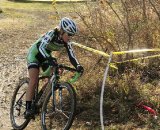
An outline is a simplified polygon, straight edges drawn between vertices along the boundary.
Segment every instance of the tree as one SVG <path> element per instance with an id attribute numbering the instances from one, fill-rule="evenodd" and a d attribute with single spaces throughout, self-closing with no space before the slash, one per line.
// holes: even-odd
<path id="1" fill-rule="evenodd" d="M 0 13 L 2 13 L 3 12 L 1 8 L 0 9 Z"/>

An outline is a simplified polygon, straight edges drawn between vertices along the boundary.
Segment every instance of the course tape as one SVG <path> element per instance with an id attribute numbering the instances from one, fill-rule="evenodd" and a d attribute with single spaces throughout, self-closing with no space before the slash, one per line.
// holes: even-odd
<path id="1" fill-rule="evenodd" d="M 156 52 L 160 51 L 160 49 L 158 48 L 154 49 L 140 49 L 127 51 L 113 52 L 111 53 L 114 55 L 120 55 L 130 53 L 145 52 Z M 78 43 L 74 42 L 72 42 L 72 44 L 84 49 L 85 49 L 89 51 L 93 52 L 97 54 L 99 54 L 103 56 L 108 58 L 109 56 L 110 55 L 106 53 L 92 48 L 88 47 Z"/>
<path id="2" fill-rule="evenodd" d="M 52 5 L 55 5 L 56 4 L 56 0 L 52 0 Z"/>
<path id="3" fill-rule="evenodd" d="M 160 51 L 160 49 L 156 48 L 158 49 L 141 49 L 137 50 L 123 51 L 117 52 L 113 52 L 113 55 L 120 55 L 128 53 L 132 53 L 143 52 L 156 52 Z"/>
<path id="4" fill-rule="evenodd" d="M 159 52 L 160 50 L 159 48 L 155 48 L 157 49 L 142 49 L 136 50 L 124 51 L 116 52 L 112 52 L 113 55 L 120 55 L 130 53 L 146 52 Z M 84 45 L 74 42 L 72 42 L 72 44 L 84 49 L 85 49 L 94 53 L 99 54 L 105 57 L 109 58 L 110 55 L 106 53 L 92 48 L 84 46 Z M 159 55 L 148 56 L 146 57 L 142 57 L 134 59 L 122 61 L 123 62 L 118 62 L 110 63 L 110 67 L 116 69 L 118 69 L 116 65 L 115 64 L 125 63 L 128 62 L 132 62 L 137 61 L 143 59 L 147 59 L 151 58 L 160 57 L 160 53 Z"/>
<path id="5" fill-rule="evenodd" d="M 122 61 L 123 62 L 119 62 L 109 63 L 112 65 L 124 63 L 128 62 L 132 62 L 140 60 L 147 59 L 151 58 L 160 57 L 160 53 L 159 55 L 148 56 L 146 57 L 142 57 L 134 59 Z"/>
<path id="6" fill-rule="evenodd" d="M 84 49 L 85 49 L 89 51 L 93 52 L 97 54 L 99 54 L 105 57 L 109 58 L 109 55 L 106 53 L 92 48 L 84 46 L 84 45 L 78 43 L 72 42 L 72 44 Z"/>

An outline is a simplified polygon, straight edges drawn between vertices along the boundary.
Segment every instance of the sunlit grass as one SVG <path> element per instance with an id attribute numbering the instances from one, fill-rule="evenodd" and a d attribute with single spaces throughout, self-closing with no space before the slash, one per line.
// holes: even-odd
<path id="1" fill-rule="evenodd" d="M 26 24 L 31 24 L 33 22 L 32 18 L 33 18 L 32 14 L 19 11 L 20 10 L 16 11 L 12 9 L 5 8 L 4 10 L 3 8 L 3 12 L 2 16 L 3 15 L 2 19 L 0 19 L 0 29 L 7 29 L 11 28 L 16 29 L 21 28 L 25 28 Z M 21 26 L 18 25 L 21 24 Z"/>
<path id="2" fill-rule="evenodd" d="M 1 5 L 2 9 L 9 8 L 18 9 L 31 10 L 29 11 L 40 10 L 52 10 L 53 8 L 54 7 L 50 4 L 48 3 L 44 4 L 46 3 L 36 3 L 32 2 L 34 3 L 30 2 L 14 2 L 3 0 L 2 0 Z"/>
<path id="3" fill-rule="evenodd" d="M 48 19 L 52 19 L 54 20 L 58 18 L 57 11 L 59 15 L 60 16 L 66 13 L 74 13 L 74 7 L 75 5 L 79 7 L 85 5 L 82 3 L 73 3 L 75 4 L 69 3 L 58 3 L 54 5 L 52 5 L 50 1 L 50 3 L 46 3 L 28 2 L 14 2 L 5 0 L 1 0 L 0 3 L 1 7 L 3 11 L 3 12 L 1 15 L 3 16 L 1 20 L 0 18 L 0 28 L 2 27 L 6 29 L 6 28 L 13 27 L 14 24 L 15 26 L 15 28 L 19 28 L 21 26 L 16 26 L 18 22 L 23 24 L 21 25 L 24 25 L 30 23 L 30 24 L 36 22 L 35 17 L 33 12 L 38 13 L 40 13 L 44 11 L 48 11 L 51 13 L 49 14 L 48 15 Z"/>
<path id="4" fill-rule="evenodd" d="M 3 0 L 1 1 L 1 5 L 2 9 L 8 8 L 19 9 L 34 11 L 36 10 L 37 11 L 44 11 L 42 10 L 49 11 L 54 11 L 54 6 L 53 8 L 52 2 L 47 3 L 39 2 L 40 3 L 36 2 L 14 2 Z M 73 4 L 71 3 L 67 3 L 63 2 L 65 3 L 56 3 L 55 7 L 59 10 L 58 11 L 68 12 L 73 11 Z M 78 7 L 84 4 L 84 3 L 74 3 L 74 5 L 76 4 Z"/>

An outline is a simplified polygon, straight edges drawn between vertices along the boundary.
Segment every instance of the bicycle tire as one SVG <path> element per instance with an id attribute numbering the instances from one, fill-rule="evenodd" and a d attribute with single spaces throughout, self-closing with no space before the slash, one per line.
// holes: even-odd
<path id="1" fill-rule="evenodd" d="M 22 79 L 21 79 L 16 88 L 13 94 L 11 102 L 10 111 L 10 118 L 12 127 L 16 130 L 21 130 L 25 128 L 28 124 L 30 121 L 30 119 L 24 119 L 24 115 L 25 109 L 25 97 L 24 100 L 24 104 L 22 101 L 23 99 L 22 99 L 25 94 L 26 93 L 22 91 L 23 93 L 20 97 L 22 96 L 21 100 L 19 97 L 17 101 L 16 99 L 17 95 L 21 92 L 18 91 L 24 86 L 25 87 L 27 86 L 28 87 L 29 82 L 29 78 L 24 78 Z M 20 124 L 17 123 L 15 117 L 15 115 L 14 115 L 18 110 L 19 112 L 19 114 L 17 114 L 17 118 L 19 116 L 20 118 L 20 120 L 19 121 L 23 119 L 25 120 L 24 121 L 24 122 Z M 18 115 L 20 114 L 21 109 L 22 111 L 24 108 L 24 112 L 21 113 L 23 115 Z M 23 85 L 26 84 L 26 86 Z M 15 111 L 14 109 L 15 107 Z"/>
<path id="2" fill-rule="evenodd" d="M 54 107 L 50 104 L 53 104 L 49 102 L 51 101 L 51 102 L 53 101 L 52 96 L 52 92 L 50 91 L 46 97 L 42 107 L 41 119 L 42 129 L 45 130 L 55 129 L 64 130 L 69 130 L 73 122 L 75 116 L 76 108 L 76 93 L 73 87 L 69 83 L 65 82 L 66 83 L 60 83 L 59 85 L 54 92 L 54 94 L 59 93 L 62 89 L 62 98 L 63 104 L 61 104 L 58 100 L 59 95 L 56 95 L 56 98 L 53 100 L 56 100 L 56 106 L 54 111 Z M 68 104 L 66 103 L 69 103 L 69 106 L 64 106 Z M 49 120 L 49 122 L 45 120 L 48 118 Z M 60 108 L 60 103 L 61 105 L 62 108 Z M 63 117 L 61 119 L 61 116 L 65 116 Z M 71 101 L 71 103 L 67 102 L 70 101 Z M 67 110 L 70 109 L 70 111 Z M 58 113 L 58 117 L 57 115 Z M 67 95 L 68 94 L 70 95 Z M 63 125 L 65 126 L 62 126 Z"/>

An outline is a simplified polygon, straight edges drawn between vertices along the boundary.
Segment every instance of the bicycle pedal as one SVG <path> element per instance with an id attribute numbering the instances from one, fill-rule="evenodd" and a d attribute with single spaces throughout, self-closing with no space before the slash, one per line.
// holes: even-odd
<path id="1" fill-rule="evenodd" d="M 27 119 L 35 119 L 35 117 L 34 113 L 35 115 L 34 111 L 30 110 L 26 111 L 24 113 L 24 118 Z"/>

